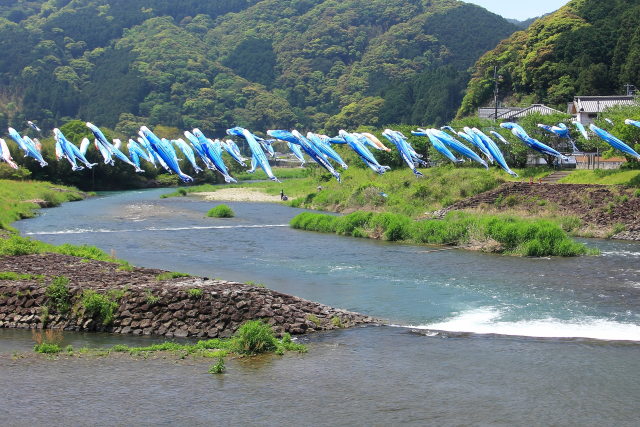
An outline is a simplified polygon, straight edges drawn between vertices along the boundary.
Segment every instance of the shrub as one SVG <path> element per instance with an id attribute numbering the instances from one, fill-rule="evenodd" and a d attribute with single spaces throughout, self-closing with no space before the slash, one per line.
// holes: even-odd
<path id="1" fill-rule="evenodd" d="M 316 316 L 312 314 L 309 314 L 307 317 L 308 320 L 315 324 L 316 327 L 320 326 L 321 322 L 319 318 Z"/>
<path id="2" fill-rule="evenodd" d="M 118 306 L 119 305 L 107 295 L 99 293 L 93 290 L 85 290 L 82 295 L 81 300 L 81 304 L 84 309 L 84 314 L 99 320 L 104 325 L 109 325 L 113 321 L 114 313 Z"/>
<path id="3" fill-rule="evenodd" d="M 235 351 L 241 354 L 259 354 L 275 350 L 277 347 L 277 341 L 270 326 L 258 320 L 246 321 L 236 332 L 233 338 Z"/>
<path id="4" fill-rule="evenodd" d="M 344 327 L 341 320 L 338 316 L 333 316 L 331 319 L 332 325 L 338 328 L 342 328 Z"/>
<path id="5" fill-rule="evenodd" d="M 145 293 L 145 299 L 148 305 L 154 305 L 158 303 L 160 299 L 160 297 L 153 295 L 153 294 L 150 290 L 146 290 Z"/>
<path id="6" fill-rule="evenodd" d="M 46 288 L 45 294 L 48 299 L 46 307 L 51 310 L 63 314 L 69 311 L 70 306 L 70 302 L 69 279 L 63 276 L 59 276 L 53 278 L 51 283 Z"/>
<path id="7" fill-rule="evenodd" d="M 497 242 L 500 246 L 492 247 L 493 251 L 532 256 L 574 256 L 588 253 L 585 245 L 572 241 L 560 226 L 545 220 L 526 220 L 503 215 L 475 215 L 459 212 L 451 212 L 442 220 L 428 220 L 415 222 L 403 215 L 387 213 L 382 214 L 358 212 L 343 217 L 307 212 L 294 217 L 290 223 L 293 228 L 315 231 L 332 232 L 359 237 L 383 238 L 390 241 L 410 241 L 425 244 L 463 245 L 469 243 L 484 243 Z M 567 230 L 580 226 L 580 221 L 575 218 L 565 220 L 564 226 Z"/>
<path id="8" fill-rule="evenodd" d="M 193 299 L 198 299 L 202 298 L 203 294 L 203 290 L 200 288 L 192 288 L 187 291 L 188 296 Z"/>
<path id="9" fill-rule="evenodd" d="M 58 344 L 44 342 L 40 344 L 36 344 L 34 347 L 34 351 L 38 353 L 47 354 L 54 354 L 59 353 L 63 350 L 62 349 Z"/>
<path id="10" fill-rule="evenodd" d="M 221 204 L 211 209 L 207 212 L 207 216 L 209 217 L 222 218 L 231 218 L 235 216 L 233 210 L 228 206 L 224 204 Z"/>
<path id="11" fill-rule="evenodd" d="M 214 364 L 209 368 L 208 373 L 213 374 L 220 374 L 224 373 L 225 369 L 224 357 L 219 357 L 217 363 Z"/>

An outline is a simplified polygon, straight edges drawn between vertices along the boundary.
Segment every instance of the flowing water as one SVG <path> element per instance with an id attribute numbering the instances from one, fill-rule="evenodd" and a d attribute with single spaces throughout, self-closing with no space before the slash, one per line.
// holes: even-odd
<path id="1" fill-rule="evenodd" d="M 82 424 L 87 411 L 100 415 L 91 421 L 108 424 L 206 423 L 279 425 L 284 424 L 369 425 L 410 424 L 635 425 L 640 391 L 640 244 L 608 241 L 587 241 L 603 252 L 597 257 L 539 259 L 497 256 L 458 250 L 396 244 L 299 231 L 288 228 L 287 223 L 299 210 L 273 204 L 228 203 L 237 214 L 233 219 L 204 218 L 214 203 L 185 198 L 159 199 L 165 189 L 139 192 L 114 193 L 40 212 L 41 216 L 15 224 L 23 234 L 52 243 L 92 244 L 140 266 L 163 268 L 211 277 L 258 282 L 276 290 L 385 319 L 389 326 L 311 335 L 303 339 L 311 345 L 309 354 L 228 362 L 228 373 L 219 378 L 206 375 L 206 361 L 72 360 L 68 361 L 14 360 L 5 355 L 31 348 L 29 332 L 0 330 L 0 383 L 10 384 L 6 412 L 0 404 L 0 425 L 14 419 L 38 423 Z M 68 334 L 67 340 L 101 345 L 146 339 L 94 334 Z M 22 407 L 23 399 L 48 401 L 42 413 Z M 57 418 L 50 418 L 50 410 L 63 407 Z M 51 389 L 59 391 L 52 400 Z"/>

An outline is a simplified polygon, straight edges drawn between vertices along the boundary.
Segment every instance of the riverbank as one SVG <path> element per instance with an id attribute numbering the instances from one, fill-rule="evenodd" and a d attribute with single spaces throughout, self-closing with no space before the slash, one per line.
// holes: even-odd
<path id="1" fill-rule="evenodd" d="M 560 224 L 564 230 L 576 236 L 619 239 L 640 241 L 640 193 L 637 189 L 615 185 L 575 184 L 546 184 L 506 183 L 497 188 L 457 202 L 443 209 L 424 215 L 428 217 L 442 218 L 450 211 L 467 211 L 479 214 L 504 214 L 527 218 L 547 218 Z"/>
<path id="2" fill-rule="evenodd" d="M 370 317 L 337 309 L 274 291 L 255 285 L 183 275 L 166 271 L 133 267 L 125 261 L 119 260 L 92 246 L 78 246 L 65 244 L 58 246 L 18 236 L 7 223 L 2 223 L 6 231 L 0 237 L 0 327 L 37 329 L 50 328 L 78 331 L 102 331 L 125 334 L 147 335 L 151 334 L 169 337 L 230 337 L 246 320 L 263 319 L 279 334 L 301 334 L 316 331 L 344 328 L 377 321 Z M 30 181 L 24 182 L 6 181 L 2 187 L 0 206 L 5 222 L 34 216 L 37 209 L 56 206 L 67 200 L 81 200 L 89 195 L 68 187 L 60 187 L 44 182 Z M 52 294 L 51 285 L 59 286 L 66 297 L 63 311 Z"/>
<path id="3" fill-rule="evenodd" d="M 36 329 L 49 328 L 77 331 L 100 331 L 123 334 L 146 335 L 161 335 L 167 337 L 229 337 L 247 320 L 262 319 L 279 335 L 285 333 L 298 334 L 344 328 L 378 321 L 370 317 L 330 307 L 254 285 L 197 277 L 182 277 L 178 274 L 160 270 L 135 267 L 122 268 L 117 264 L 58 254 L 45 253 L 0 258 L 0 327 Z"/>

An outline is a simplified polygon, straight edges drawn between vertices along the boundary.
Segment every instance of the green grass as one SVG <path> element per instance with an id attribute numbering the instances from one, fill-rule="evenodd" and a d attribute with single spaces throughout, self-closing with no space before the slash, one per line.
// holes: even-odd
<path id="1" fill-rule="evenodd" d="M 10 224 L 20 219 L 29 218 L 34 216 L 36 211 L 39 207 L 35 203 L 26 202 L 29 200 L 41 199 L 46 201 L 52 205 L 57 206 L 64 202 L 81 200 L 85 198 L 85 194 L 71 187 L 62 186 L 40 181 L 19 181 L 0 179 L 0 228 L 9 230 L 13 230 Z"/>
<path id="2" fill-rule="evenodd" d="M 559 181 L 560 183 L 581 184 L 619 185 L 623 185 L 636 187 L 640 186 L 640 170 L 621 170 L 617 169 L 613 170 L 605 170 L 597 169 L 595 170 L 578 170 L 573 172 Z"/>
<path id="3" fill-rule="evenodd" d="M 0 256 L 6 256 L 23 255 L 45 253 L 55 253 L 79 257 L 84 259 L 88 259 L 116 263 L 122 266 L 128 266 L 127 262 L 113 258 L 105 252 L 93 246 L 83 245 L 80 246 L 68 244 L 64 244 L 57 246 L 43 242 L 24 237 L 12 233 L 5 238 L 0 238 Z"/>
<path id="4" fill-rule="evenodd" d="M 187 291 L 188 296 L 192 299 L 201 299 L 204 293 L 202 289 L 200 288 L 192 288 Z"/>
<path id="5" fill-rule="evenodd" d="M 216 374 L 225 372 L 224 357 L 230 354 L 245 355 L 251 356 L 264 353 L 273 353 L 281 355 L 288 351 L 303 353 L 308 351 L 307 346 L 293 342 L 290 334 L 284 333 L 281 339 L 276 339 L 270 326 L 259 320 L 244 322 L 231 338 L 200 340 L 194 344 L 170 342 L 165 342 L 146 346 L 134 347 L 122 344 L 116 345 L 107 350 L 101 349 L 80 348 L 74 353 L 72 348 L 67 350 L 70 356 L 91 354 L 103 356 L 112 353 L 127 353 L 131 355 L 146 358 L 152 353 L 161 352 L 174 353 L 182 359 L 190 355 L 197 357 L 217 359 L 216 363 L 210 367 L 209 373 Z M 41 345 L 44 353 L 57 353 L 63 350 L 60 345 L 50 343 L 40 344 L 34 348 L 37 352 Z"/>
<path id="6" fill-rule="evenodd" d="M 414 221 L 403 215 L 386 213 L 357 212 L 343 216 L 336 216 L 306 212 L 295 216 L 290 223 L 292 228 L 358 237 L 365 237 L 421 244 L 431 244 L 476 247 L 482 250 L 508 254 L 528 256 L 578 256 L 592 253 L 585 245 L 573 241 L 560 226 L 550 221 L 522 219 L 503 215 L 484 215 L 455 212 L 450 213 L 442 220 Z"/>
<path id="7" fill-rule="evenodd" d="M 153 294 L 151 290 L 146 290 L 145 293 L 145 299 L 146 303 L 150 305 L 154 305 L 158 303 L 160 301 L 160 297 Z"/>
<path id="8" fill-rule="evenodd" d="M 42 275 L 37 275 L 20 273 L 10 272 L 0 272 L 0 280 L 41 280 L 45 277 Z"/>
<path id="9" fill-rule="evenodd" d="M 275 176 L 282 180 L 285 179 L 304 178 L 312 174 L 312 168 L 303 168 L 297 167 L 293 168 L 279 167 L 275 167 L 271 169 Z M 268 180 L 269 178 L 263 170 L 259 169 L 252 173 L 243 172 L 232 175 L 239 181 L 248 180 Z"/>
<path id="10" fill-rule="evenodd" d="M 207 212 L 207 217 L 224 218 L 231 218 L 235 216 L 235 215 L 232 209 L 228 206 L 224 204 L 220 204 L 211 209 Z"/>
<path id="11" fill-rule="evenodd" d="M 45 354 L 55 354 L 59 353 L 63 350 L 62 349 L 58 344 L 43 342 L 44 343 L 36 344 L 34 347 L 34 351 L 38 353 Z"/>
<path id="12" fill-rule="evenodd" d="M 191 275 L 187 273 L 173 272 L 165 272 L 156 276 L 156 280 L 160 281 L 164 280 L 168 280 L 172 279 L 177 278 L 191 277 Z"/>
<path id="13" fill-rule="evenodd" d="M 425 176 L 421 179 L 416 178 L 407 168 L 390 171 L 380 176 L 368 170 L 353 167 L 342 173 L 342 184 L 318 170 L 308 177 L 303 179 L 286 180 L 282 183 L 266 182 L 250 183 L 243 186 L 261 189 L 269 194 L 278 195 L 282 189 L 290 198 L 289 206 L 311 208 L 334 211 L 355 210 L 362 209 L 403 214 L 412 217 L 418 217 L 429 211 L 433 211 L 450 205 L 460 200 L 494 188 L 506 180 L 506 175 L 495 169 L 488 171 L 480 168 L 468 167 L 441 166 L 422 170 Z"/>
<path id="14" fill-rule="evenodd" d="M 337 211 L 352 209 L 369 209 L 388 212 L 400 213 L 413 217 L 447 206 L 459 200 L 494 188 L 507 180 L 508 175 L 496 169 L 488 171 L 481 168 L 467 167 L 442 166 L 422 170 L 426 177 L 418 180 L 409 169 L 401 169 L 390 171 L 380 176 L 367 169 L 354 167 L 342 172 L 342 184 L 338 182 L 318 168 L 310 168 L 307 176 L 303 178 L 284 179 L 282 183 L 268 181 L 227 185 L 203 185 L 184 188 L 187 193 L 216 191 L 223 188 L 255 188 L 272 195 L 279 195 L 282 189 L 289 197 L 289 206 Z M 175 192 L 161 197 L 172 197 L 180 195 Z M 318 185 L 323 188 L 318 191 Z"/>

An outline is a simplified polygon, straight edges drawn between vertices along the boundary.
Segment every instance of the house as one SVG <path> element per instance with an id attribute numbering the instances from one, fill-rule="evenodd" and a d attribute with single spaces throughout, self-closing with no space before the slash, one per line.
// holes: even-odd
<path id="1" fill-rule="evenodd" d="M 586 126 L 594 122 L 598 115 L 607 109 L 612 107 L 621 105 L 628 106 L 637 104 L 636 97 L 632 95 L 621 95 L 619 96 L 575 96 L 573 102 L 568 104 L 568 113 L 575 116 L 577 121 Z"/>
<path id="2" fill-rule="evenodd" d="M 561 114 L 565 113 L 542 104 L 532 104 L 531 106 L 524 108 L 520 108 L 514 111 L 508 112 L 498 116 L 498 120 L 499 119 L 510 121 L 516 121 L 520 118 L 530 115 L 535 114 L 546 115 Z"/>
<path id="3" fill-rule="evenodd" d="M 495 119 L 496 111 L 495 107 L 482 107 L 478 109 L 478 117 L 485 119 Z M 502 106 L 497 109 L 498 118 L 503 114 L 508 113 L 512 111 L 517 111 L 522 108 L 516 107 L 504 107 Z"/>
<path id="4" fill-rule="evenodd" d="M 535 113 L 545 115 L 558 114 L 556 113 L 564 114 L 563 112 L 546 106 L 542 104 L 534 104 L 528 107 L 499 107 L 497 110 L 498 115 L 497 116 L 499 120 L 513 121 L 517 121 L 518 119 Z M 496 112 L 495 107 L 483 107 L 478 109 L 478 117 L 482 118 L 495 119 L 495 114 Z"/>

